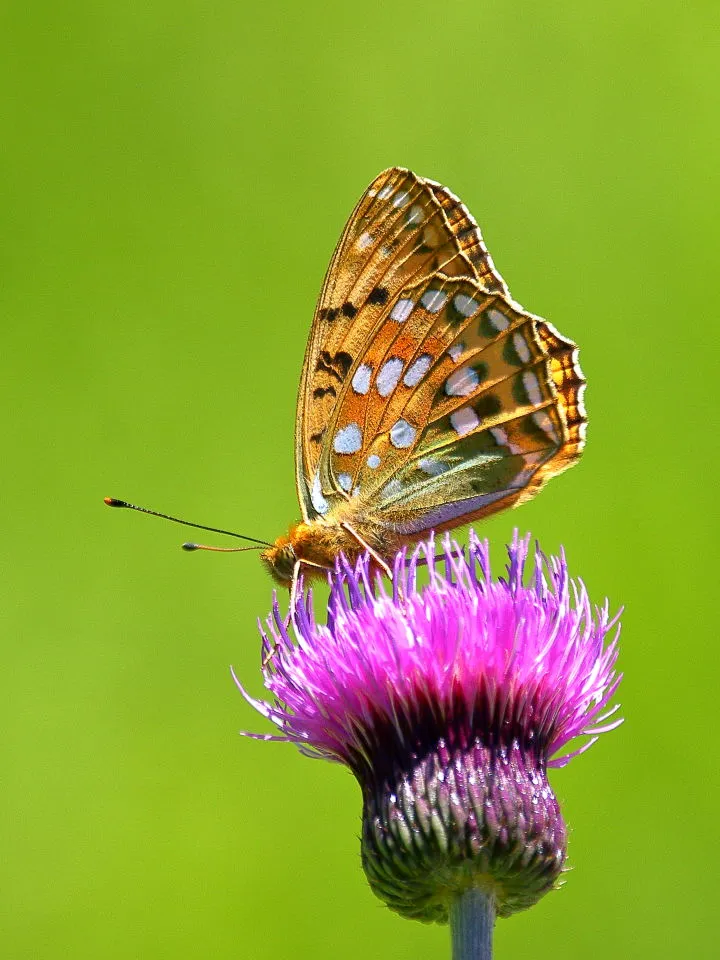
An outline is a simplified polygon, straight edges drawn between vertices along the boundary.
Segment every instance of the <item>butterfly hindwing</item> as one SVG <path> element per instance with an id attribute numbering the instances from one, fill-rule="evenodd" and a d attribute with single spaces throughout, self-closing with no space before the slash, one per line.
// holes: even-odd
<path id="1" fill-rule="evenodd" d="M 565 400 L 551 376 L 552 355 L 540 332 L 544 322 L 522 311 L 504 297 L 484 290 L 477 281 L 439 276 L 403 291 L 387 311 L 384 326 L 349 370 L 348 380 L 328 425 L 328 441 L 323 446 L 318 474 L 321 488 L 361 499 L 363 510 L 392 529 L 409 532 L 461 522 L 458 518 L 486 514 L 530 495 L 542 481 L 540 473 L 563 450 L 567 440 Z M 403 322 L 392 319 L 396 304 L 408 304 Z M 557 349 L 569 346 L 558 341 Z"/>

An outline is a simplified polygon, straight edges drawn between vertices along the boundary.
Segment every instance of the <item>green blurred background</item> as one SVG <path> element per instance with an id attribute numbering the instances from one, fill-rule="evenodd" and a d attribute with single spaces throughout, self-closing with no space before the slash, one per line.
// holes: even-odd
<path id="1" fill-rule="evenodd" d="M 626 724 L 553 779 L 571 829 L 568 883 L 529 912 L 497 925 L 498 958 L 717 956 L 718 810 L 716 579 L 713 526 L 717 513 L 715 278 L 718 272 L 718 6 L 717 2 L 430 2 L 262 4 L 151 2 L 2 4 L 0 52 L 5 125 L 0 156 L 2 279 L 3 540 L 0 955 L 12 958 L 434 958 L 448 955 L 447 930 L 403 921 L 386 910 L 366 888 L 358 856 L 359 792 L 344 769 L 301 758 L 291 747 L 241 740 L 237 729 L 268 729 L 235 692 L 228 664 L 259 694 L 257 619 L 270 605 L 270 586 L 255 556 L 183 555 L 181 528 L 102 507 L 108 494 L 263 537 L 274 537 L 297 517 L 292 442 L 296 385 L 317 292 L 340 229 L 365 185 L 385 166 L 399 163 L 446 184 L 467 202 L 515 296 L 580 343 L 592 426 L 584 462 L 525 507 L 483 525 L 499 553 L 516 523 L 554 550 L 561 542 L 596 599 L 625 605 L 622 702 Z"/>

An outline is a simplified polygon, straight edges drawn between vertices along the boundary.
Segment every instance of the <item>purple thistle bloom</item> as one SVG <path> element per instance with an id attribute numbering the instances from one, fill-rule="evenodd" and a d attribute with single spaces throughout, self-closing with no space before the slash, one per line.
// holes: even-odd
<path id="1" fill-rule="evenodd" d="M 614 672 L 618 635 L 604 643 L 619 618 L 610 619 L 607 605 L 592 609 L 583 583 L 569 578 L 564 556 L 547 558 L 536 548 L 528 586 L 523 584 L 530 538 L 512 540 L 506 579 L 492 580 L 488 545 L 471 532 L 467 555 L 446 535 L 438 569 L 433 538 L 417 547 L 408 560 L 405 549 L 395 559 L 392 597 L 373 578 L 370 558 L 361 558 L 354 567 L 342 557 L 332 578 L 327 627 L 314 622 L 310 592 L 297 597 L 292 635 L 276 601 L 263 635 L 264 677 L 271 701 L 256 701 L 237 683 L 248 702 L 279 729 L 279 735 L 249 735 L 295 743 L 304 753 L 344 763 L 355 774 L 363 793 L 362 858 L 371 887 L 395 911 L 420 920 L 446 922 L 452 903 L 474 886 L 491 896 L 498 914 L 505 916 L 529 906 L 556 885 L 566 856 L 566 829 L 546 775 L 547 767 L 563 765 L 621 722 L 602 714 L 622 678 Z M 417 567 L 428 564 L 429 585 L 417 587 Z M 565 748 L 580 735 L 592 738 L 576 749 Z"/>

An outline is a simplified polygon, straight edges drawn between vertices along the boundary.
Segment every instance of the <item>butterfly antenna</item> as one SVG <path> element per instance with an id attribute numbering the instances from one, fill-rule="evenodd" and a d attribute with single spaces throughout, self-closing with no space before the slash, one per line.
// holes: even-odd
<path id="1" fill-rule="evenodd" d="M 273 546 L 266 541 L 239 534 L 231 531 L 190 522 L 170 515 L 132 504 L 128 502 L 105 496 L 104 501 L 108 506 L 128 509 L 158 517 L 183 525 L 245 540 L 258 545 L 254 547 L 240 548 L 224 548 L 210 547 L 194 544 L 184 544 L 183 548 L 188 550 L 201 549 L 212 550 L 220 552 L 233 552 L 245 549 L 260 549 L 264 547 L 269 547 Z"/>
<path id="2" fill-rule="evenodd" d="M 186 542 L 181 545 L 183 550 L 190 552 L 198 550 L 202 550 L 214 552 L 222 552 L 226 553 L 235 552 L 241 552 L 264 549 L 259 545 L 254 545 L 236 548 L 222 547 L 200 544 L 192 542 Z"/>

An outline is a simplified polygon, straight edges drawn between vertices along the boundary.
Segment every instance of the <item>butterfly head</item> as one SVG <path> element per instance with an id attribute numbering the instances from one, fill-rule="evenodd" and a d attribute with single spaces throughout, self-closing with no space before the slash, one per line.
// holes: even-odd
<path id="1" fill-rule="evenodd" d="M 261 558 L 275 582 L 282 586 L 289 587 L 292 583 L 295 567 L 298 559 L 293 545 L 287 535 L 278 538 L 272 546 L 261 553 Z"/>

